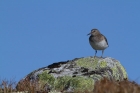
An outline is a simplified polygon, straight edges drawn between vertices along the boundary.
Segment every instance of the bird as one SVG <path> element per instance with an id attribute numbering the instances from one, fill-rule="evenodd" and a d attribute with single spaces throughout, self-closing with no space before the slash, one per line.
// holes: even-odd
<path id="1" fill-rule="evenodd" d="M 95 55 L 94 58 L 96 56 L 97 52 L 97 50 L 102 50 L 102 52 L 101 59 L 103 56 L 104 51 L 108 46 L 109 48 L 109 45 L 106 37 L 102 34 L 100 32 L 98 29 L 94 28 L 95 29 L 92 29 L 90 33 L 86 35 L 90 35 L 89 40 L 89 42 L 91 46 L 95 51 Z"/>

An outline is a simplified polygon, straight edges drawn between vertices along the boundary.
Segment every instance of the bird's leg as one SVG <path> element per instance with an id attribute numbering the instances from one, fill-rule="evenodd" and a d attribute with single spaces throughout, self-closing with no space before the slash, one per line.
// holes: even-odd
<path id="1" fill-rule="evenodd" d="M 101 58 L 102 58 L 104 51 L 103 49 L 102 52 Z"/>
<path id="2" fill-rule="evenodd" d="M 96 57 L 97 51 L 96 49 L 95 51 L 95 56 L 93 57 Z"/>

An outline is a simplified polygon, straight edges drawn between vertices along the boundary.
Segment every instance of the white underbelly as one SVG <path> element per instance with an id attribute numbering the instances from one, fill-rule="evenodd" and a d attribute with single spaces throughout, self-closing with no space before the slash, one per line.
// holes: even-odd
<path id="1" fill-rule="evenodd" d="M 107 48 L 108 46 L 105 40 L 100 41 L 102 42 L 90 42 L 90 46 L 91 45 L 93 49 L 98 50 L 103 50 Z"/>

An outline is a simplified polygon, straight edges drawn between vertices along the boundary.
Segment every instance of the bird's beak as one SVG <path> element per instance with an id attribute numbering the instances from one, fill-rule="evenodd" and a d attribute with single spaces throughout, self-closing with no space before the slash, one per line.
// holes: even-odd
<path id="1" fill-rule="evenodd" d="M 88 35 L 87 33 L 87 36 L 91 34 L 90 32 Z"/>

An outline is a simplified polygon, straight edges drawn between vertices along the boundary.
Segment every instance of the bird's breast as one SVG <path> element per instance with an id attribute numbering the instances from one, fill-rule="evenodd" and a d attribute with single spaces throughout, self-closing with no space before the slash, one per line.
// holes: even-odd
<path id="1" fill-rule="evenodd" d="M 107 40 L 103 40 L 99 42 L 97 42 L 89 41 L 89 42 L 93 49 L 98 50 L 103 50 L 107 48 L 108 46 L 107 42 L 105 41 Z"/>

